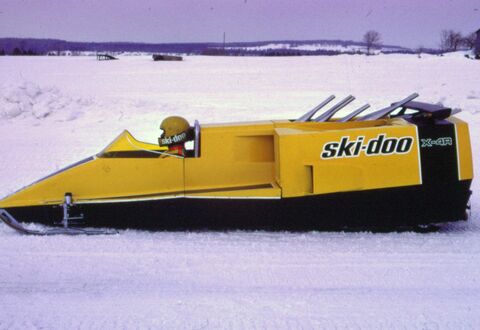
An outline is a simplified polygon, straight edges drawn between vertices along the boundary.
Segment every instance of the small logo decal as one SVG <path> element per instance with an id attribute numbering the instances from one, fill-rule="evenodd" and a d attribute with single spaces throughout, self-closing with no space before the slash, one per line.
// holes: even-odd
<path id="1" fill-rule="evenodd" d="M 400 137 L 386 137 L 386 134 L 382 134 L 365 142 L 365 136 L 358 136 L 355 140 L 351 141 L 349 136 L 342 137 L 339 142 L 331 142 L 324 145 L 321 154 L 321 159 L 343 158 L 358 157 L 362 152 L 367 156 L 402 154 L 409 153 L 412 147 L 414 139 L 410 136 Z"/>
<path id="2" fill-rule="evenodd" d="M 423 139 L 421 139 L 421 146 L 422 148 L 426 148 L 426 147 L 430 148 L 434 146 L 439 146 L 441 147 L 450 146 L 454 143 L 453 142 L 451 137 L 439 137 L 441 138 L 433 139 L 429 138 Z"/>
<path id="3" fill-rule="evenodd" d="M 182 132 L 181 134 L 175 135 L 171 137 L 159 138 L 159 144 L 162 146 L 167 146 L 173 144 L 174 144 L 185 141 L 187 137 L 187 136 L 186 132 Z"/>

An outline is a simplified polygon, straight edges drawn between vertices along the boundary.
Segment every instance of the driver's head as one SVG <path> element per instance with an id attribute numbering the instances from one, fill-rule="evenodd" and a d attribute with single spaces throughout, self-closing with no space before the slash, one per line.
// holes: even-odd
<path id="1" fill-rule="evenodd" d="M 159 140 L 161 145 L 167 145 L 176 144 L 184 142 L 188 139 L 188 133 L 190 126 L 188 122 L 185 118 L 178 116 L 172 116 L 164 119 L 161 124 L 160 128 L 163 132 Z"/>

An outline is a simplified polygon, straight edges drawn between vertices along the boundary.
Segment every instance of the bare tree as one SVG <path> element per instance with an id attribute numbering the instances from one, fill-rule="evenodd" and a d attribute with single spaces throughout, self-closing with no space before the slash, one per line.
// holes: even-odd
<path id="1" fill-rule="evenodd" d="M 466 35 L 463 39 L 462 37 L 462 45 L 467 48 L 469 49 L 473 49 L 475 46 L 476 37 L 476 33 L 474 32 L 472 32 L 472 33 L 467 36 Z"/>
<path id="2" fill-rule="evenodd" d="M 418 58 L 421 58 L 422 53 L 426 52 L 425 51 L 425 48 L 421 45 L 415 49 L 415 53 L 416 53 Z"/>
<path id="3" fill-rule="evenodd" d="M 454 51 L 455 51 L 461 46 L 463 42 L 463 38 L 460 32 L 458 32 L 451 30 L 444 30 L 441 32 L 440 39 L 440 47 L 443 52 Z"/>
<path id="4" fill-rule="evenodd" d="M 462 34 L 459 32 L 453 32 L 453 30 L 450 37 L 452 48 L 453 46 L 453 51 L 456 51 L 461 46 L 463 38 Z"/>
<path id="5" fill-rule="evenodd" d="M 439 45 L 442 52 L 446 52 L 449 51 L 448 36 L 448 31 L 446 30 L 442 30 L 440 34 L 440 43 Z"/>
<path id="6" fill-rule="evenodd" d="M 371 51 L 371 49 L 380 46 L 381 42 L 381 36 L 378 32 L 373 30 L 369 30 L 364 34 L 363 39 L 367 49 L 367 55 L 370 55 Z"/>

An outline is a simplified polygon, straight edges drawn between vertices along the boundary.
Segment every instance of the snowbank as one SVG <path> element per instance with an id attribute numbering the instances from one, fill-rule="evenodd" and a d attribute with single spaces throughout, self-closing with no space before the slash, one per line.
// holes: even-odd
<path id="1" fill-rule="evenodd" d="M 92 105 L 92 100 L 81 98 L 74 98 L 63 94 L 57 87 L 41 87 L 32 82 L 25 82 L 19 86 L 11 85 L 6 85 L 0 86 L 0 120 L 11 119 L 36 119 L 40 120 L 52 117 L 57 120 L 75 120 L 83 114 L 84 108 Z"/>

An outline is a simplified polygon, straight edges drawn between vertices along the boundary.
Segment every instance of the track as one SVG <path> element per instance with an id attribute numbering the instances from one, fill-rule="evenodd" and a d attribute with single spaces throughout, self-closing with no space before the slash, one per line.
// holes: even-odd
<path id="1" fill-rule="evenodd" d="M 210 232 L 145 232 L 128 230 L 112 236 L 79 236 L 23 237 L 0 225 L 0 328 L 117 328 L 126 327 L 153 328 L 230 328 L 234 329 L 257 328 L 295 329 L 336 328 L 475 328 L 480 321 L 480 288 L 477 275 L 480 251 L 479 228 L 469 223 L 457 223 L 437 233 L 419 234 L 410 232 L 381 234 L 332 232 L 328 233 Z"/>

